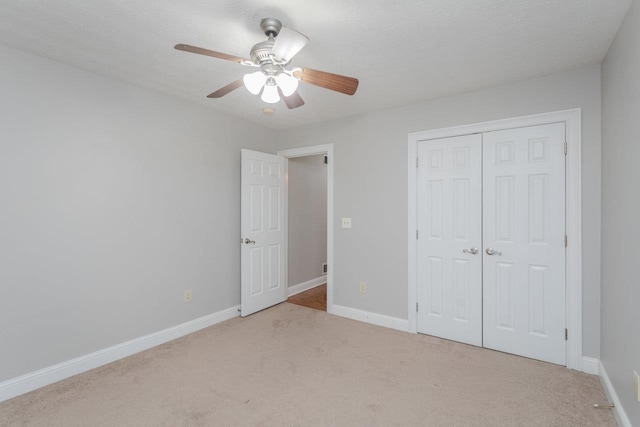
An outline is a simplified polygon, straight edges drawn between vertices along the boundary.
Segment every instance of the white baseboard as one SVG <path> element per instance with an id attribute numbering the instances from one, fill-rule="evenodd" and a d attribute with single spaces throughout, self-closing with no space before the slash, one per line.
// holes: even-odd
<path id="1" fill-rule="evenodd" d="M 600 363 L 598 359 L 585 356 L 583 356 L 582 359 L 582 372 L 583 372 L 594 375 L 599 375 L 599 363 Z"/>
<path id="2" fill-rule="evenodd" d="M 0 402 L 4 401 L 75 375 L 79 374 L 175 339 L 235 317 L 239 316 L 239 305 L 178 325 L 104 349 L 15 378 L 0 383 Z"/>
<path id="3" fill-rule="evenodd" d="M 408 320 L 379 314 L 356 309 L 333 304 L 330 314 L 332 314 L 376 325 L 390 328 L 402 331 L 407 333 L 409 327 Z"/>
<path id="4" fill-rule="evenodd" d="M 617 421 L 620 426 L 625 427 L 632 427 L 632 425 L 624 410 L 622 405 L 613 386 L 601 361 L 599 363 L 599 375 L 604 387 L 606 395 L 609 399 L 614 405 L 613 411 Z"/>
<path id="5" fill-rule="evenodd" d="M 327 283 L 327 276 L 325 275 L 320 277 L 295 285 L 288 287 L 288 297 L 305 291 L 321 285 Z"/>

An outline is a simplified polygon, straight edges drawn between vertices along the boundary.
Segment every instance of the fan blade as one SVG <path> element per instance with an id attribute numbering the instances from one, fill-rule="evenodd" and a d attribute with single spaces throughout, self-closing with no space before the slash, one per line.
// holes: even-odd
<path id="1" fill-rule="evenodd" d="M 254 65 L 250 60 L 230 55 L 223 53 L 202 48 L 185 44 L 178 44 L 174 46 L 175 49 L 183 51 L 217 58 L 239 63 L 243 65 Z"/>
<path id="2" fill-rule="evenodd" d="M 220 98 L 243 85 L 243 79 L 241 78 L 223 87 L 212 93 L 207 96 L 209 98 Z"/>
<path id="3" fill-rule="evenodd" d="M 288 28 L 282 27 L 270 52 L 276 59 L 288 62 L 309 42 L 309 38 L 302 34 Z"/>
<path id="4" fill-rule="evenodd" d="M 293 75 L 301 80 L 301 81 L 348 95 L 353 95 L 356 91 L 359 83 L 358 79 L 350 77 L 316 70 L 308 68 L 303 68 L 300 70 L 294 70 Z"/>
<path id="5" fill-rule="evenodd" d="M 296 92 L 295 92 L 288 97 L 285 97 L 279 87 L 278 90 L 280 96 L 284 102 L 288 109 L 292 109 L 300 107 L 305 104 L 303 100 L 300 95 Z"/>

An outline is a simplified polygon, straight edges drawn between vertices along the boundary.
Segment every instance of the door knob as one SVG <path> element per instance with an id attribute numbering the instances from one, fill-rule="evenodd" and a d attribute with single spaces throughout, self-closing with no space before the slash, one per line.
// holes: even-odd
<path id="1" fill-rule="evenodd" d="M 487 254 L 490 255 L 497 255 L 501 256 L 503 252 L 495 250 L 491 248 L 487 248 L 486 251 Z"/>
<path id="2" fill-rule="evenodd" d="M 465 253 L 469 253 L 474 255 L 478 253 L 478 248 L 474 247 L 470 249 L 463 249 L 462 252 Z"/>
<path id="3" fill-rule="evenodd" d="M 248 239 L 250 238 L 245 238 L 242 242 L 242 243 L 247 244 L 255 244 L 255 241 Z"/>

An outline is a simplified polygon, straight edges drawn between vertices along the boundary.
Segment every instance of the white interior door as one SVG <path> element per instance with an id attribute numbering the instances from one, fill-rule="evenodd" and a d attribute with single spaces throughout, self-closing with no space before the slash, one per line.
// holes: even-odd
<path id="1" fill-rule="evenodd" d="M 418 263 L 418 332 L 424 333 L 475 345 L 482 346 L 482 209 L 481 205 L 482 185 L 482 136 L 477 134 L 419 142 L 418 147 Z"/>
<path id="2" fill-rule="evenodd" d="M 285 181 L 285 159 L 279 156 L 247 150 L 241 150 L 241 316 L 246 316 L 284 301 L 286 297 L 285 276 L 285 244 L 286 240 L 285 227 L 284 185 Z"/>
<path id="3" fill-rule="evenodd" d="M 483 138 L 483 192 L 484 238 L 483 294 L 484 314 L 483 339 L 485 347 L 559 364 L 566 365 L 565 332 L 565 129 L 564 123 L 546 125 L 484 133 Z"/>

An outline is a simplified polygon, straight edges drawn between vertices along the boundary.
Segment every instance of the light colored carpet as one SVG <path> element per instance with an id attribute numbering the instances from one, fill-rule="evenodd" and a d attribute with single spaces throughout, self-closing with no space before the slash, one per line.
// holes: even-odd
<path id="1" fill-rule="evenodd" d="M 607 402 L 598 378 L 558 366 L 422 335 L 409 334 L 333 316 L 321 311 L 285 303 L 243 319 L 236 318 L 158 347 L 10 400 L 0 404 L 0 426 L 13 426 L 362 426 L 616 426 L 609 409 L 594 409 L 591 404 Z"/>

